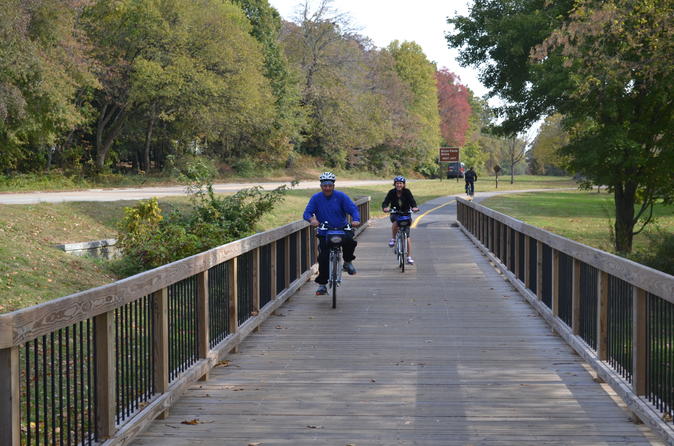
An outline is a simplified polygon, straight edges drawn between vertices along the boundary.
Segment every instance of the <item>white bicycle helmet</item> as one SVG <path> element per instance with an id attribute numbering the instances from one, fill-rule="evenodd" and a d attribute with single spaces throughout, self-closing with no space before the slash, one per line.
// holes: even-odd
<path id="1" fill-rule="evenodd" d="M 328 182 L 332 182 L 333 184 L 336 180 L 336 176 L 331 172 L 325 172 L 320 175 L 319 179 L 321 183 Z"/>

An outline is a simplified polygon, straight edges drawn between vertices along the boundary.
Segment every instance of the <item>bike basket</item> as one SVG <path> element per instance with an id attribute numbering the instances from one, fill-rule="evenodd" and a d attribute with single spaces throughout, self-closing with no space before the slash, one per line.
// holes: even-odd
<path id="1" fill-rule="evenodd" d="M 328 230 L 326 236 L 329 241 L 334 244 L 338 244 L 342 242 L 345 235 L 346 235 L 345 231 L 341 230 Z"/>
<path id="2" fill-rule="evenodd" d="M 401 216 L 397 216 L 397 220 L 398 226 L 402 227 L 405 226 L 409 226 L 411 223 L 411 216 L 407 215 L 399 215 Z"/>

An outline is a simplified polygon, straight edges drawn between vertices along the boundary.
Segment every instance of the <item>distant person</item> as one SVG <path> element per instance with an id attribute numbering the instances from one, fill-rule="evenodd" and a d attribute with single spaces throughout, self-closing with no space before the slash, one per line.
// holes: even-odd
<path id="1" fill-rule="evenodd" d="M 402 176 L 396 176 L 393 180 L 394 188 L 388 192 L 382 204 L 382 208 L 384 212 L 389 212 L 393 207 L 399 212 L 405 214 L 419 211 L 418 207 L 411 190 L 406 187 L 406 179 Z M 397 221 L 398 215 L 391 215 L 390 220 L 392 224 L 392 237 L 388 242 L 389 247 L 394 247 L 396 235 L 399 229 Z M 413 265 L 411 238 L 408 237 L 408 244 L 407 253 L 408 251 L 407 263 Z"/>
<path id="2" fill-rule="evenodd" d="M 473 198 L 474 192 L 474 183 L 478 177 L 472 166 L 470 167 L 464 176 L 465 182 L 465 186 L 466 194 Z"/>
<path id="3" fill-rule="evenodd" d="M 343 192 L 335 190 L 336 176 L 331 172 L 324 172 L 319 178 L 321 190 L 310 198 L 303 215 L 304 220 L 308 221 L 312 226 L 317 227 L 322 223 L 327 222 L 330 227 L 340 228 L 348 225 L 347 214 L 352 218 L 351 226 L 355 227 L 360 226 L 360 217 L 358 209 L 354 202 Z M 318 257 L 319 273 L 315 280 L 319 286 L 315 295 L 322 295 L 327 294 L 327 285 L 329 274 L 329 250 L 325 231 L 318 230 L 317 236 L 319 241 L 319 253 Z M 350 275 L 356 274 L 356 269 L 351 262 L 355 259 L 354 253 L 357 243 L 347 230 L 347 236 L 343 238 L 342 246 L 344 263 L 342 268 Z"/>

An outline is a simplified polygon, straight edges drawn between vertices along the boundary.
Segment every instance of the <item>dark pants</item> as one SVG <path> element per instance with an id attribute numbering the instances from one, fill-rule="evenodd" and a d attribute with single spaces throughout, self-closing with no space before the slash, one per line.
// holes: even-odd
<path id="1" fill-rule="evenodd" d="M 327 284 L 329 276 L 329 249 L 326 237 L 321 236 L 317 236 L 319 244 L 319 253 L 318 257 L 319 269 L 319 274 L 314 281 L 319 284 Z M 348 234 L 343 238 L 342 246 L 343 260 L 346 262 L 350 262 L 355 259 L 354 252 L 358 242 L 354 240 L 352 234 Z"/>
<path id="2" fill-rule="evenodd" d="M 472 181 L 466 181 L 466 187 L 465 185 L 466 193 L 469 195 L 473 195 L 474 193 L 474 182 Z"/>

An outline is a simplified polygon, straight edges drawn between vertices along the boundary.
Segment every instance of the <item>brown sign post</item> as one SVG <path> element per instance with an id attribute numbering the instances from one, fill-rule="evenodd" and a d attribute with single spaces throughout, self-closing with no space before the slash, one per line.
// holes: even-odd
<path id="1" fill-rule="evenodd" d="M 459 162 L 459 147 L 439 147 L 439 162 Z"/>

